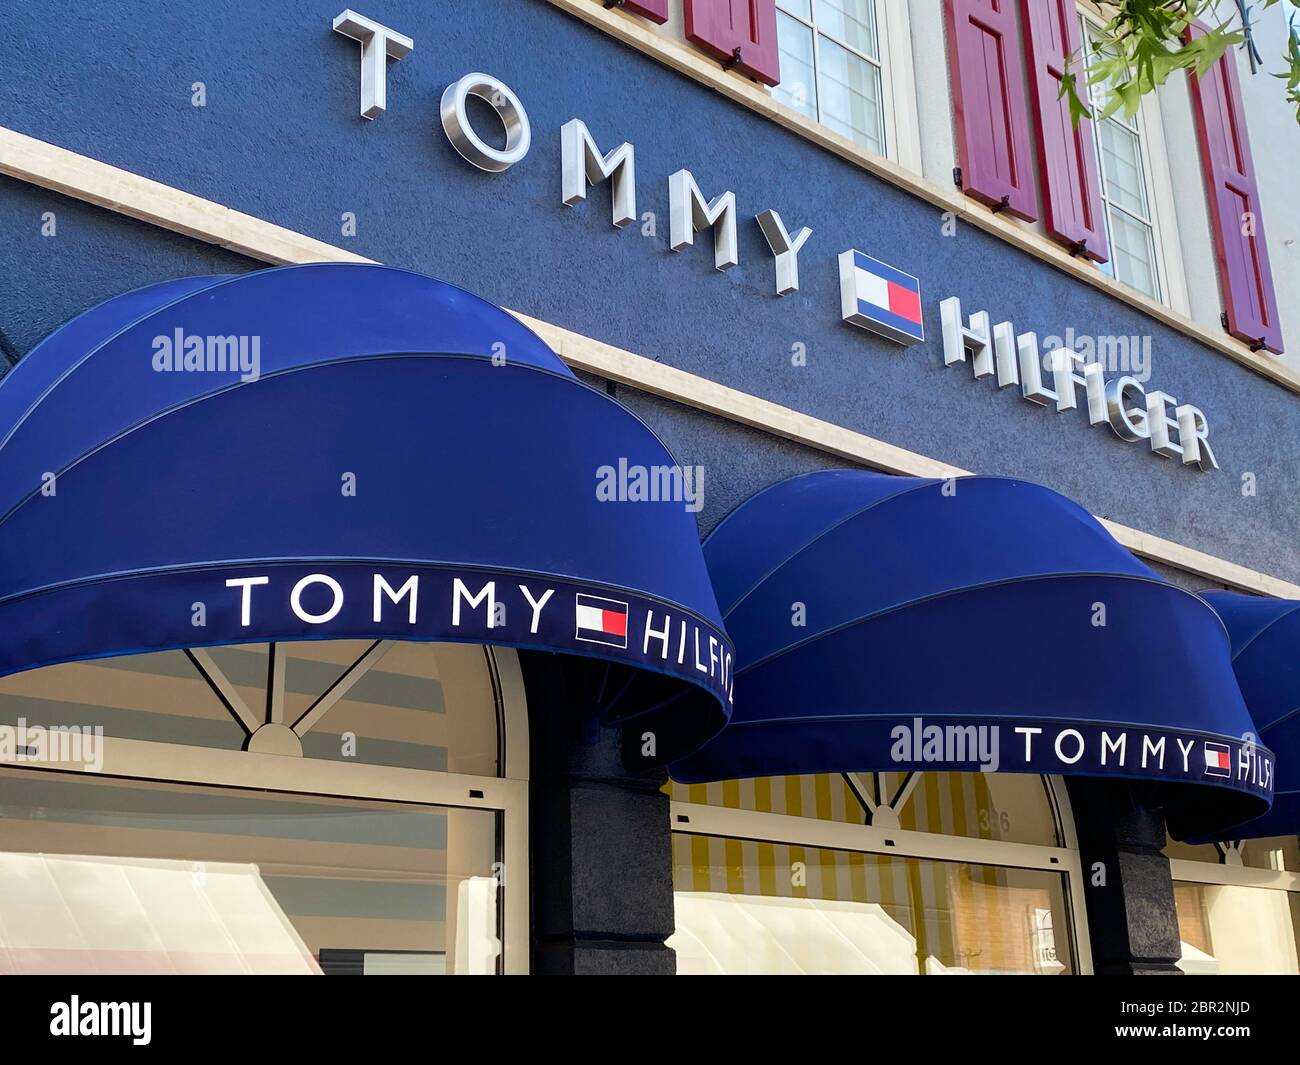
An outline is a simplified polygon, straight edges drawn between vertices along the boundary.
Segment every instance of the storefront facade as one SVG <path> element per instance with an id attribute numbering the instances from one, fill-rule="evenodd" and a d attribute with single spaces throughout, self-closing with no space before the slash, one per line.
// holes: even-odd
<path id="1" fill-rule="evenodd" d="M 0 959 L 13 971 L 157 964 L 225 971 L 650 972 L 1295 972 L 1300 929 L 1298 823 L 1281 815 L 1288 779 L 1283 713 L 1161 716 L 1160 701 L 1205 661 L 1237 659 L 1208 604 L 1187 593 L 1225 591 L 1300 600 L 1300 541 L 1296 538 L 1299 218 L 1281 173 L 1295 159 L 1283 102 L 1244 66 L 1235 99 L 1256 148 L 1247 204 L 1275 258 L 1250 294 L 1201 178 L 1198 132 L 1214 134 L 1184 82 L 1164 88 L 1130 123 L 1098 124 L 1090 245 L 1029 156 L 999 156 L 972 142 L 960 87 L 969 8 L 989 7 L 1007 55 L 1022 55 L 1021 5 L 868 1 L 712 5 L 769 18 L 742 31 L 701 2 L 393 2 L 342 12 L 311 2 L 284 6 L 43 4 L 2 31 L 8 74 L 0 85 L 1 326 L 16 370 L 0 385 L 0 490 L 16 545 L 0 591 L 0 722 L 18 738 L 0 773 L 0 859 L 12 881 L 46 886 L 0 908 Z M 1061 517 L 1120 554 L 1050 559 L 1050 570 L 1014 569 L 1033 550 L 1038 518 L 1004 548 L 1010 569 L 981 571 L 970 587 L 1043 576 L 1130 575 L 1129 551 L 1163 583 L 1159 600 L 1087 597 L 1085 629 L 1179 650 L 1124 659 L 1003 605 L 965 628 L 985 717 L 996 719 L 996 665 L 1035 726 L 1167 729 L 1223 748 L 1230 776 L 1119 773 L 1101 752 L 983 773 L 972 759 L 836 764 L 806 723 L 768 748 L 821 744 L 815 758 L 744 752 L 746 772 L 699 777 L 684 763 L 725 718 L 745 719 L 735 668 L 754 668 L 717 562 L 723 518 L 791 478 L 846 468 L 954 484 L 1030 482 L 1082 507 Z M 88 919 L 77 934 L 23 936 L 88 885 L 138 917 L 119 943 Z M 247 336 L 239 370 L 198 365 L 194 375 L 153 361 L 192 335 Z M 94 759 L 30 757 L 19 727 L 102 727 Z M 921 629 L 908 650 L 921 692 L 961 656 L 947 628 Z M 997 502 L 948 529 L 920 576 L 944 571 L 942 560 L 972 553 Z M 1268 836 L 1242 842 L 1217 815 L 1239 800 L 1275 806 Z M 834 713 L 854 659 L 842 657 L 799 674 Z M 903 524 L 874 534 L 862 571 L 901 573 L 889 551 Z M 163 570 L 116 598 L 35 599 Z M 439 353 L 436 387 L 375 353 Z M 1045 136 L 1030 97 L 1004 102 L 1035 154 Z M 801 630 L 810 593 L 777 586 L 771 596 Z M 214 914 L 206 939 L 172 942 L 181 917 Z M 578 627 L 551 624 L 542 599 L 544 577 Z M 82 314 L 147 286 L 90 330 Z M 203 401 L 203 420 L 174 433 L 172 412 Z M 852 543 L 832 584 L 854 585 Z M 890 608 L 934 592 L 898 589 Z"/>

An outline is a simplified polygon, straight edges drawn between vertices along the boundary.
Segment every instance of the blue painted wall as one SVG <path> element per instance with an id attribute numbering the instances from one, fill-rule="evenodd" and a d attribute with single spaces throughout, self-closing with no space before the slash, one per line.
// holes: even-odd
<path id="1" fill-rule="evenodd" d="M 377 259 L 436 274 L 501 303 L 885 440 L 980 472 L 1021 476 L 1051 485 L 1104 516 L 1299 581 L 1300 399 L 1184 336 L 968 226 L 946 238 L 937 209 L 874 178 L 536 0 L 364 0 L 358 10 L 415 38 L 415 52 L 389 68 L 389 111 L 372 123 L 358 118 L 358 47 L 329 29 L 342 4 L 316 0 L 86 4 L 65 0 L 29 1 L 30 16 L 0 24 L 0 123 Z M 937 302 L 948 294 L 1039 334 L 1150 335 L 1153 386 L 1206 410 L 1221 471 L 1201 475 L 1088 425 L 1082 410 L 1057 415 L 941 362 Z M 60 321 L 112 293 L 175 274 L 251 268 L 245 259 L 10 181 L 0 182 L 0 325 L 23 352 Z M 707 464 L 705 527 L 754 489 L 791 472 L 832 463 L 826 456 L 620 390 L 685 461 Z M 482 175 L 454 154 L 437 123 L 437 102 L 445 85 L 473 69 L 500 76 L 524 99 L 535 138 L 528 158 L 503 175 Z M 921 277 L 929 343 L 904 350 L 839 323 L 836 253 L 852 245 Z M 638 210 L 657 215 L 657 236 L 611 228 L 605 188 L 574 209 L 559 203 L 559 126 L 581 116 L 605 150 L 628 138 L 637 146 Z M 682 255 L 668 251 L 667 175 L 685 165 L 707 195 L 734 189 L 741 212 L 741 265 L 724 274 L 714 271 L 708 234 Z M 801 257 L 802 290 L 785 300 L 774 297 L 772 261 L 752 216 L 767 207 L 815 231 Z M 58 237 L 40 236 L 41 213 L 58 216 Z M 206 85 L 207 107 L 191 107 L 191 84 Z M 358 218 L 355 238 L 340 235 L 343 211 Z M 790 365 L 795 343 L 807 345 L 807 367 Z M 1257 496 L 1241 494 L 1245 472 L 1256 475 Z"/>

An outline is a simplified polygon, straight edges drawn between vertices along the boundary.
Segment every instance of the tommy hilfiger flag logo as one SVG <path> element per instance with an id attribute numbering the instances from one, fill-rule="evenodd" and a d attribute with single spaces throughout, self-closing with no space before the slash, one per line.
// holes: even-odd
<path id="1" fill-rule="evenodd" d="M 1204 747 L 1205 775 L 1227 778 L 1231 776 L 1231 754 L 1228 745 L 1205 742 Z"/>
<path id="2" fill-rule="evenodd" d="M 855 250 L 845 250 L 839 257 L 842 316 L 844 321 L 883 336 L 900 344 L 909 345 L 924 340 L 919 279 Z"/>
<path id="3" fill-rule="evenodd" d="M 575 606 L 576 620 L 575 638 L 580 641 L 627 649 L 628 605 L 624 602 L 577 593 Z"/>

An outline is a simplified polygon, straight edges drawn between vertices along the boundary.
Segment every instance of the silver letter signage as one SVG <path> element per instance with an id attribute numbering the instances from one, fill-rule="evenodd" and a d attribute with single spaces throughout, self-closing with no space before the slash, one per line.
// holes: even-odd
<path id="1" fill-rule="evenodd" d="M 693 245 L 694 233 L 713 226 L 715 269 L 724 271 L 738 264 L 738 250 L 735 199 L 734 192 L 725 192 L 706 203 L 690 171 L 682 168 L 669 177 L 670 205 L 670 246 L 674 252 Z"/>
<path id="2" fill-rule="evenodd" d="M 778 212 L 768 209 L 755 217 L 775 258 L 776 280 L 776 291 L 778 296 L 784 296 L 799 289 L 798 254 L 803 245 L 812 234 L 812 230 L 807 227 L 801 228 L 795 237 L 791 238 Z"/>
<path id="3" fill-rule="evenodd" d="M 1127 442 L 1134 442 L 1148 437 L 1146 421 L 1145 392 L 1140 382 L 1128 374 L 1107 381 L 1105 388 L 1108 421 L 1116 435 Z M 1127 407 L 1127 397 L 1130 392 L 1140 397 L 1140 407 Z"/>
<path id="4" fill-rule="evenodd" d="M 944 361 L 946 367 L 971 361 L 975 380 L 996 373 L 999 388 L 1019 383 L 1024 400 L 1062 412 L 1078 407 L 1078 389 L 1083 389 L 1090 425 L 1108 424 L 1118 438 L 1131 443 L 1146 439 L 1153 453 L 1208 471 L 1219 467 L 1208 441 L 1208 423 L 1202 410 L 1159 391 L 1148 392 L 1137 378 L 1126 374 L 1107 380 L 1101 363 L 1067 345 L 1052 346 L 1054 338 L 1048 338 L 1046 360 L 1036 332 L 1016 334 L 1010 321 L 992 325 L 988 312 L 974 312 L 964 321 L 960 298 L 950 297 L 940 302 Z M 1044 368 L 1051 370 L 1051 385 L 1044 382 Z M 842 284 L 847 261 L 841 256 Z"/>
<path id="5" fill-rule="evenodd" d="M 1169 415 L 1168 408 L 1176 405 L 1176 400 L 1171 396 L 1161 391 L 1148 392 L 1146 397 L 1147 409 L 1147 425 L 1152 451 L 1163 456 L 1182 459 L 1183 451 L 1181 444 L 1170 437 L 1170 429 L 1177 431 L 1179 427 L 1177 419 Z"/>
<path id="6" fill-rule="evenodd" d="M 1079 352 L 1063 347 L 1058 347 L 1052 352 L 1054 385 L 1057 393 L 1056 410 L 1060 413 L 1077 407 L 1076 386 L 1082 386 L 1085 390 L 1090 425 L 1096 425 L 1106 420 L 1105 382 L 1101 364 L 1086 361 Z"/>
<path id="7" fill-rule="evenodd" d="M 1202 411 L 1193 405 L 1185 404 L 1177 407 L 1175 413 L 1178 421 L 1180 441 L 1183 448 L 1183 464 L 1195 464 L 1203 471 L 1220 468 L 1208 441 L 1208 424 Z"/>
<path id="8" fill-rule="evenodd" d="M 1041 405 L 1055 404 L 1059 398 L 1054 388 L 1047 387 L 1043 382 L 1042 374 L 1043 364 L 1039 339 L 1036 332 L 1029 332 L 1018 335 L 1017 339 L 1022 395 L 1026 400 Z"/>
<path id="9" fill-rule="evenodd" d="M 444 90 L 440 107 L 442 125 L 452 145 L 460 155 L 479 169 L 492 173 L 503 172 L 527 155 L 531 139 L 530 124 L 524 107 L 512 90 L 502 82 L 487 74 L 475 72 L 464 76 Z M 506 130 L 506 145 L 499 150 L 483 141 L 472 128 L 465 108 L 468 96 L 475 96 L 486 101 L 498 115 Z"/>
<path id="10" fill-rule="evenodd" d="M 561 127 L 562 187 L 562 202 L 570 207 L 586 198 L 588 184 L 596 185 L 608 178 L 611 182 L 612 220 L 614 226 L 620 228 L 636 220 L 635 161 L 634 145 L 626 141 L 603 156 L 581 119 L 574 118 Z"/>
<path id="11" fill-rule="evenodd" d="M 359 42 L 361 46 L 361 70 L 360 113 L 362 118 L 373 119 L 386 109 L 386 77 L 387 59 L 400 60 L 413 50 L 413 40 L 381 24 L 347 9 L 334 18 L 332 26 L 335 31 Z"/>
<path id="12" fill-rule="evenodd" d="M 969 364 L 974 380 L 993 378 L 999 390 L 1016 386 L 1025 401 L 1062 413 L 1085 406 L 1090 425 L 1108 425 L 1119 439 L 1131 443 L 1145 440 L 1153 453 L 1205 471 L 1220 468 L 1209 442 L 1208 420 L 1201 409 L 1144 386 L 1150 359 L 1150 338 L 1128 337 L 1076 337 L 1072 327 L 1064 340 L 1030 331 L 1018 334 L 1010 321 L 995 321 L 986 310 L 966 313 L 955 295 L 939 302 L 943 365 Z M 440 101 L 440 122 L 455 151 L 481 171 L 500 174 L 527 156 L 531 141 L 530 121 L 521 101 L 507 85 L 489 74 L 474 71 L 447 86 Z M 838 254 L 841 321 L 903 346 L 925 342 L 923 303 L 919 278 L 851 247 Z M 586 200 L 589 186 L 610 182 L 612 225 L 618 229 L 637 221 L 635 148 L 628 140 L 603 153 L 583 120 L 574 116 L 561 127 L 561 201 L 569 207 Z M 732 190 L 706 200 L 690 170 L 682 167 L 669 176 L 670 249 L 677 253 L 693 246 L 696 234 L 712 228 L 715 269 L 725 271 L 739 263 L 737 200 Z M 360 43 L 362 52 L 361 115 L 370 119 L 385 109 L 386 62 L 409 54 L 414 41 L 349 9 L 334 18 L 333 29 Z M 800 290 L 799 257 L 813 230 L 805 226 L 791 234 L 777 210 L 768 209 L 754 216 L 774 258 L 776 294 L 781 297 Z M 486 142 L 471 126 L 466 104 L 471 96 L 486 102 L 505 128 L 505 145 L 500 149 Z M 486 600 L 491 612 L 496 607 L 491 583 L 474 596 L 458 580 L 453 599 L 453 625 L 458 627 L 461 597 L 475 610 Z M 395 590 L 385 584 L 374 589 L 376 617 L 382 592 L 396 609 L 410 590 L 410 611 L 415 610 L 415 585 Z M 243 592 L 243 624 L 247 626 L 252 589 L 267 577 L 234 580 Z M 1129 371 L 1108 379 L 1105 371 Z"/>
<path id="13" fill-rule="evenodd" d="M 1002 388 L 1020 384 L 1014 327 L 1007 321 L 990 326 L 990 316 L 986 311 L 974 312 L 963 325 L 961 303 L 959 297 L 950 297 L 941 301 L 940 310 L 943 339 L 944 363 L 948 366 L 965 361 L 970 354 L 974 376 L 978 378 L 992 374 L 996 363 L 997 387 Z"/>

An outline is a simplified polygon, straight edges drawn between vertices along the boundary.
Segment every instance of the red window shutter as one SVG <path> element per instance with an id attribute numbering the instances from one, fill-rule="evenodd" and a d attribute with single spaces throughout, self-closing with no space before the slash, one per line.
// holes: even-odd
<path id="1" fill-rule="evenodd" d="M 642 16 L 654 22 L 662 24 L 668 20 L 668 0 L 622 0 L 621 6 L 628 12 Z"/>
<path id="2" fill-rule="evenodd" d="M 779 84 L 779 57 L 776 23 L 776 0 L 684 0 L 685 31 L 687 39 L 704 51 L 749 76 L 770 85 Z"/>
<path id="3" fill-rule="evenodd" d="M 990 206 L 1031 221 L 1037 217 L 1028 139 L 1023 70 L 1013 0 L 945 0 L 955 117 L 962 187 L 967 194 Z"/>
<path id="4" fill-rule="evenodd" d="M 1202 79 L 1191 74 L 1191 89 L 1216 251 L 1217 268 L 1229 333 L 1254 347 L 1282 353 L 1282 337 L 1260 212 L 1259 197 L 1242 104 L 1235 56 L 1231 48 Z M 1203 27 L 1194 27 L 1188 35 L 1204 33 Z"/>
<path id="5" fill-rule="evenodd" d="M 1022 0 L 1034 115 L 1037 122 L 1040 178 L 1043 191 L 1045 222 L 1049 236 L 1101 263 L 1109 258 L 1092 119 L 1083 117 L 1076 128 L 1072 122 L 1068 100 L 1060 94 L 1067 61 L 1073 55 L 1080 92 L 1084 91 L 1084 76 L 1078 68 L 1081 32 L 1075 0 Z"/>

